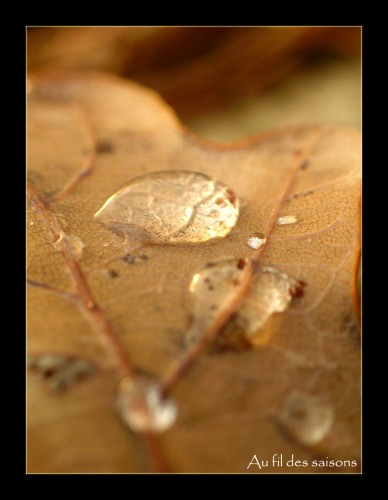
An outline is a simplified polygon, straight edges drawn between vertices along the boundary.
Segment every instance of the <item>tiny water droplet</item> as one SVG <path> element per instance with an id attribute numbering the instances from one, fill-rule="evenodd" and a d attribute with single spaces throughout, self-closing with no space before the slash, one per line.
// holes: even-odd
<path id="1" fill-rule="evenodd" d="M 214 317 L 215 311 L 228 301 L 229 298 L 234 296 L 237 287 L 240 285 L 246 263 L 245 259 L 233 258 L 228 258 L 217 261 L 209 262 L 198 272 L 193 275 L 189 288 L 192 308 L 193 322 L 190 328 L 186 333 L 186 340 L 187 344 L 197 341 L 205 330 Z"/>
<path id="2" fill-rule="evenodd" d="M 74 257 L 75 255 L 76 260 L 79 260 L 82 256 L 83 251 L 85 247 L 84 243 L 79 237 L 75 236 L 70 236 L 69 238 L 73 251 Z"/>
<path id="3" fill-rule="evenodd" d="M 293 224 L 297 222 L 297 220 L 296 216 L 292 215 L 287 215 L 285 216 L 279 217 L 277 220 L 277 224 L 280 225 L 282 225 Z"/>
<path id="4" fill-rule="evenodd" d="M 285 311 L 294 297 L 298 296 L 295 290 L 299 290 L 300 282 L 277 270 L 271 267 L 264 267 L 257 270 L 253 280 L 250 292 L 237 313 L 226 326 L 218 342 L 221 347 L 230 347 L 242 345 L 260 345 L 267 342 L 268 338 L 263 336 L 261 330 L 264 325 L 272 314 Z"/>
<path id="5" fill-rule="evenodd" d="M 199 243 L 216 238 L 225 237 L 237 223 L 239 212 L 239 201 L 237 195 L 225 184 L 202 173 L 191 171 L 177 170 L 155 172 L 138 177 L 132 180 L 125 186 L 112 195 L 95 214 L 95 219 L 106 225 L 114 232 L 123 233 L 127 238 L 139 240 L 143 242 L 171 244 L 182 243 Z"/>
<path id="6" fill-rule="evenodd" d="M 29 225 L 32 226 L 34 225 L 34 222 L 30 221 L 32 222 L 29 222 Z"/>
<path id="7" fill-rule="evenodd" d="M 285 432 L 294 439 L 304 445 L 310 446 L 319 443 L 331 430 L 334 419 L 334 413 L 333 408 L 319 397 L 298 391 L 293 391 L 284 402 L 284 406 L 279 417 L 279 423 Z"/>
<path id="8" fill-rule="evenodd" d="M 127 379 L 123 379 L 120 384 L 117 402 L 119 412 L 121 417 L 128 426 L 135 432 L 163 432 L 173 425 L 176 419 L 177 413 L 177 409 L 175 404 L 172 400 L 163 398 L 160 387 L 156 381 L 139 376 L 133 380 Z"/>
<path id="9" fill-rule="evenodd" d="M 247 242 L 248 247 L 249 247 L 256 250 L 263 245 L 266 241 L 266 237 L 262 233 L 256 232 L 258 233 L 252 233 L 248 239 Z"/>

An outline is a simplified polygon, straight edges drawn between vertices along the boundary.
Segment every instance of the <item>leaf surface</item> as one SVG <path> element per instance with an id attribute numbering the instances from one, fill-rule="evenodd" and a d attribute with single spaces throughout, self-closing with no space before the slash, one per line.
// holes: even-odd
<path id="1" fill-rule="evenodd" d="M 301 472 L 296 467 L 247 467 L 254 455 L 270 462 L 275 453 L 309 462 L 302 472 L 360 472 L 360 339 L 354 295 L 360 247 L 359 220 L 360 192 L 360 131 L 310 125 L 272 131 L 229 146 L 220 146 L 201 140 L 183 128 L 172 111 L 154 92 L 115 77 L 99 74 L 64 75 L 33 78 L 28 100 L 28 323 L 27 352 L 34 357 L 49 354 L 83 359 L 99 368 L 88 377 L 75 382 L 62 394 L 54 394 L 34 370 L 28 373 L 28 472 L 267 472 Z M 231 187 L 240 199 L 240 215 L 237 224 L 227 237 L 195 245 L 151 245 L 125 239 L 94 219 L 94 215 L 110 196 L 135 177 L 160 170 L 191 170 L 209 175 Z M 244 290 L 220 312 L 216 311 L 210 346 L 203 346 L 189 359 L 187 369 L 180 371 L 187 357 L 183 341 L 193 319 L 189 288 L 191 277 L 208 263 L 223 258 L 248 258 L 251 275 L 246 274 Z M 217 349 L 217 340 L 249 294 L 255 269 L 269 266 L 307 285 L 284 312 L 272 314 L 260 331 L 261 342 L 250 348 Z M 136 372 L 158 378 L 178 406 L 178 420 L 168 431 L 158 435 L 134 435 L 119 419 L 115 402 L 119 380 Z M 313 460 L 357 460 L 357 466 L 313 467 Z M 325 431 L 316 443 L 306 429 L 319 423 L 318 415 L 330 415 L 322 425 Z M 265 234 L 267 242 L 256 251 L 246 245 L 253 232 Z M 277 219 L 292 215 L 296 223 L 277 225 Z"/>

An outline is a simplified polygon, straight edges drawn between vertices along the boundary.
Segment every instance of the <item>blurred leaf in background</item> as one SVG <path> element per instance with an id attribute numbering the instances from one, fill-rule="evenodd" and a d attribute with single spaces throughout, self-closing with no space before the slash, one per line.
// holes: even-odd
<path id="1" fill-rule="evenodd" d="M 219 141 L 236 140 L 269 128 L 301 122 L 360 126 L 361 102 L 360 96 L 361 78 L 360 66 L 361 28 L 356 27 L 141 27 L 58 27 L 54 28 L 29 28 L 28 33 L 28 70 L 33 72 L 45 70 L 95 70 L 111 72 L 127 77 L 157 91 L 173 108 L 185 125 L 201 135 Z"/>

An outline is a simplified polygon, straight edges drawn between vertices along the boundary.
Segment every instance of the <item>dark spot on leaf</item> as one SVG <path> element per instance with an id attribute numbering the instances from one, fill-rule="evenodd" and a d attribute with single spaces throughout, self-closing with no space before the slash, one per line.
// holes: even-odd
<path id="1" fill-rule="evenodd" d="M 295 149 L 297 150 L 294 150 L 293 154 L 295 155 L 293 156 L 297 156 L 295 157 L 302 155 L 303 151 L 300 149 Z"/>
<path id="2" fill-rule="evenodd" d="M 308 167 L 310 163 L 309 160 L 304 160 L 306 161 L 303 161 L 300 167 L 300 170 L 306 170 Z"/>
<path id="3" fill-rule="evenodd" d="M 243 335 L 236 335 L 234 338 L 230 336 L 222 336 L 218 337 L 216 341 L 213 345 L 213 352 L 217 353 L 224 352 L 232 351 L 237 352 L 243 352 L 247 350 L 252 348 L 252 346 L 246 339 Z"/>
<path id="4" fill-rule="evenodd" d="M 27 357 L 28 364 L 28 368 L 38 373 L 43 380 L 47 380 L 50 389 L 55 392 L 60 392 L 69 388 L 73 383 L 86 377 L 95 372 L 97 368 L 94 364 L 87 360 L 70 356 L 55 354 L 50 354 L 46 353 Z"/>
<path id="5" fill-rule="evenodd" d="M 290 411 L 293 417 L 299 418 L 302 419 L 306 417 L 306 409 L 302 407 L 297 407 L 299 406 L 290 408 Z"/>
<path id="6" fill-rule="evenodd" d="M 307 285 L 307 283 L 301 280 L 294 285 L 290 288 L 289 292 L 292 299 L 303 297 L 305 292 L 304 293 L 304 289 Z"/>
<path id="7" fill-rule="evenodd" d="M 109 269 L 108 272 L 109 277 L 111 278 L 115 278 L 119 276 L 119 275 L 115 270 Z"/>
<path id="8" fill-rule="evenodd" d="M 54 191 L 45 191 L 43 192 L 43 196 L 46 198 L 51 198 L 55 196 L 58 192 L 58 190 Z"/>
<path id="9" fill-rule="evenodd" d="M 237 198 L 236 195 L 232 189 L 228 188 L 226 191 L 227 195 L 227 198 L 229 202 L 233 205 L 235 204 Z"/>
<path id="10" fill-rule="evenodd" d="M 144 261 L 149 259 L 148 255 L 144 254 L 142 254 L 138 256 L 133 255 L 129 253 L 124 256 L 120 258 L 125 262 L 129 264 L 134 264 L 139 261 L 142 260 Z"/>
<path id="11" fill-rule="evenodd" d="M 96 150 L 97 154 L 109 154 L 113 152 L 114 151 L 114 147 L 112 143 L 109 141 L 99 141 L 96 146 Z"/>
<path id="12" fill-rule="evenodd" d="M 239 259 L 237 264 L 237 268 L 239 269 L 243 269 L 245 268 L 247 263 L 245 259 Z"/>
<path id="13" fill-rule="evenodd" d="M 311 195 L 315 192 L 313 190 L 309 190 L 309 191 L 294 194 L 291 198 L 294 199 L 301 197 L 305 197 L 306 196 Z"/>
<path id="14" fill-rule="evenodd" d="M 208 286 L 207 285 L 208 290 L 214 290 L 214 288 L 209 277 L 208 277 L 204 279 L 204 281 Z"/>
<path id="15" fill-rule="evenodd" d="M 222 329 L 221 333 L 216 338 L 213 343 L 212 347 L 212 351 L 216 353 L 228 351 L 242 352 L 252 348 L 251 343 L 247 339 L 245 332 L 245 328 L 240 326 L 236 326 L 235 321 L 237 317 L 236 313 L 230 317 L 228 325 Z"/>
<path id="16" fill-rule="evenodd" d="M 134 255 L 128 253 L 124 256 L 120 258 L 125 262 L 129 264 L 134 264 L 136 260 L 135 256 L 132 256 Z"/>

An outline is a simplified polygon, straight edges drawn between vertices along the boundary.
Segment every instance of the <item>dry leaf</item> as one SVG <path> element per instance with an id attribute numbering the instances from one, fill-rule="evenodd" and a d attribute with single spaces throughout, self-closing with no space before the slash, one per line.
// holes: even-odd
<path id="1" fill-rule="evenodd" d="M 316 55 L 333 52 L 349 56 L 360 56 L 361 27 L 319 27 L 299 26 L 295 27 L 95 27 L 47 27 L 28 29 L 28 71 L 57 70 L 77 71 L 82 70 L 101 70 L 123 75 L 155 90 L 173 107 L 181 118 L 187 119 L 213 110 L 227 107 L 238 98 L 259 93 L 277 84 Z"/>
<path id="2" fill-rule="evenodd" d="M 28 471 L 33 472 L 250 472 L 360 472 L 360 341 L 354 297 L 359 253 L 360 135 L 358 130 L 313 126 L 303 126 L 270 132 L 225 148 L 202 141 L 185 130 L 172 112 L 154 92 L 112 76 L 94 74 L 32 79 L 28 102 L 28 353 L 32 356 L 49 355 L 88 361 L 99 368 L 58 395 L 50 392 L 35 371 L 28 371 Z M 240 198 L 240 215 L 236 225 L 226 237 L 189 245 L 147 244 L 119 235 L 93 217 L 109 197 L 135 177 L 160 170 L 189 170 L 204 173 L 229 186 Z M 252 292 L 256 269 L 271 268 L 303 285 L 290 291 L 292 300 L 272 314 L 261 327 L 258 345 L 226 350 L 217 348 L 217 341 Z M 134 373 L 161 381 L 162 396 L 167 394 L 177 403 L 177 422 L 162 434 L 133 434 L 118 417 L 116 398 L 119 384 L 131 382 Z M 203 327 L 203 336 L 187 350 L 184 340 L 194 318 L 189 288 L 192 277 L 209 263 L 222 259 L 236 259 L 240 269 L 233 290 L 215 301 L 214 314 Z M 267 240 L 255 250 L 246 244 L 253 232 L 263 234 Z M 270 461 L 268 468 L 248 465 L 253 458 Z M 293 454 L 295 460 L 307 461 L 306 467 L 286 466 Z M 283 454 L 283 467 L 271 463 L 274 454 Z"/>

